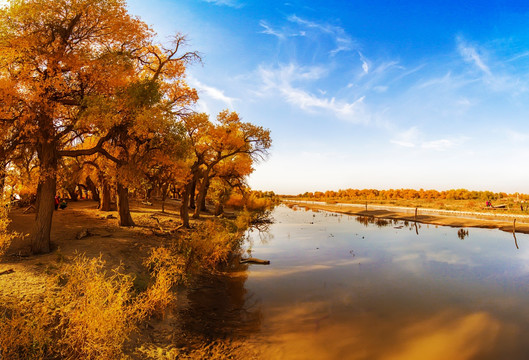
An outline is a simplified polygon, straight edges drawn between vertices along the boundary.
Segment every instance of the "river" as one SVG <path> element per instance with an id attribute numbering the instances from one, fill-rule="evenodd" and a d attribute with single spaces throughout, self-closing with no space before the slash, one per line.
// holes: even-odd
<path id="1" fill-rule="evenodd" d="M 499 230 L 477 229 L 463 229 L 344 215 L 281 205 L 273 211 L 274 222 L 266 232 L 251 231 L 245 246 L 245 255 L 270 260 L 271 265 L 238 265 L 225 274 L 206 279 L 188 294 L 188 306 L 185 310 L 186 329 L 211 339 L 220 338 L 244 338 L 249 347 L 257 348 L 263 359 L 526 359 L 529 353 L 529 342 L 524 338 L 529 332 L 529 282 L 529 235 L 521 234 L 513 235 Z"/>

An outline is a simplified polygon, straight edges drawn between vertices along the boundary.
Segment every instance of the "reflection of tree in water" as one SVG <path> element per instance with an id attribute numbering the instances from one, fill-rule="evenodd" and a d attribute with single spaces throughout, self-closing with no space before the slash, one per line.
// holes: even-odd
<path id="1" fill-rule="evenodd" d="M 212 342 L 219 340 L 235 340 L 247 337 L 260 331 L 262 316 L 259 302 L 249 294 L 245 288 L 245 283 L 248 277 L 248 265 L 239 263 L 241 255 L 233 256 L 233 260 L 222 271 L 215 274 L 202 274 L 194 278 L 187 288 L 187 304 L 179 310 L 179 326 L 190 339 L 201 341 Z M 266 211 L 254 217 L 246 234 L 245 244 L 241 249 L 248 245 L 247 253 L 251 255 L 252 244 L 256 237 L 249 234 L 258 232 L 260 242 L 265 242 L 272 237 L 269 228 L 274 221 L 270 211 Z"/>
<path id="2" fill-rule="evenodd" d="M 275 222 L 271 211 L 268 210 L 253 216 L 255 216 L 246 232 L 244 240 L 248 247 L 247 253 L 251 253 L 251 248 L 253 247 L 255 236 L 251 235 L 257 233 L 259 240 L 259 244 L 268 244 L 271 239 L 273 239 L 273 234 L 270 230 L 270 226 Z"/>
<path id="3" fill-rule="evenodd" d="M 367 227 L 374 222 L 374 218 L 373 217 L 363 216 L 358 216 L 354 219 L 358 222 L 366 227 Z"/>
<path id="4" fill-rule="evenodd" d="M 458 230 L 457 234 L 460 239 L 463 240 L 467 237 L 468 237 L 469 233 L 469 231 L 462 228 Z"/>
<path id="5" fill-rule="evenodd" d="M 188 305 L 180 311 L 180 327 L 190 336 L 208 341 L 214 341 L 220 339 L 228 339 L 233 340 L 254 334 L 260 330 L 262 314 L 258 302 L 248 295 L 244 285 L 248 277 L 247 266 L 236 264 L 237 269 L 214 275 L 201 275 L 195 278 L 190 285 L 187 295 Z"/>
<path id="6" fill-rule="evenodd" d="M 370 216 L 356 216 L 356 221 L 362 224 L 367 228 L 370 224 L 375 225 L 380 228 L 385 227 L 397 225 L 399 224 L 399 220 L 393 219 L 388 219 L 378 218 Z"/>

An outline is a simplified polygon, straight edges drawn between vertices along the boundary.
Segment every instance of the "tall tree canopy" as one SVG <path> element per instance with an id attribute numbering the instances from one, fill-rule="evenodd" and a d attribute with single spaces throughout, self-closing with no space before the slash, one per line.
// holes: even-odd
<path id="1" fill-rule="evenodd" d="M 107 155 L 119 164 L 126 164 L 128 153 L 112 156 L 106 143 L 111 140 L 123 149 L 130 140 L 145 144 L 154 130 L 149 122 L 153 119 L 170 120 L 171 116 L 176 116 L 188 105 L 196 101 L 196 92 L 184 83 L 185 64 L 198 58 L 195 53 L 178 54 L 185 38 L 177 36 L 173 47 L 168 49 L 155 44 L 153 32 L 142 21 L 129 15 L 123 0 L 12 0 L 7 7 L 0 9 L 0 125 L 2 132 L 3 149 L 10 150 L 15 146 L 30 149 L 36 152 L 39 164 L 38 200 L 35 235 L 31 242 L 33 253 L 49 252 L 51 226 L 58 165 L 61 157 L 88 155 L 98 152 Z M 78 147 L 84 140 L 94 136 L 97 140 L 92 147 Z M 0 161 L 0 165 L 6 162 L 5 150 Z"/>

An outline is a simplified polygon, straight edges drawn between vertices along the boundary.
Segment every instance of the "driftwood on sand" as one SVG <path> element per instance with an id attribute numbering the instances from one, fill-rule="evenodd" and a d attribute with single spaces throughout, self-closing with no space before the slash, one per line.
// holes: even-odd
<path id="1" fill-rule="evenodd" d="M 4 275 L 13 273 L 16 272 L 12 269 L 7 269 L 9 270 L 2 271 L 1 270 L 0 275 Z"/>
<path id="2" fill-rule="evenodd" d="M 270 261 L 268 260 L 264 260 L 256 258 L 248 258 L 244 259 L 240 259 L 240 264 L 254 264 L 269 265 L 270 263 Z"/>

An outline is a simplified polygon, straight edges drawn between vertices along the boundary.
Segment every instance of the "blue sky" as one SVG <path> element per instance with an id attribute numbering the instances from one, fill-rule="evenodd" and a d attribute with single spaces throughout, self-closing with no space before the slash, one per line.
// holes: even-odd
<path id="1" fill-rule="evenodd" d="M 129 10 L 153 27 L 163 42 L 176 32 L 187 34 L 191 49 L 200 51 L 205 64 L 189 67 L 188 82 L 198 89 L 201 99 L 196 109 L 214 115 L 225 108 L 237 111 L 245 120 L 271 129 L 274 144 L 268 161 L 258 164 L 249 181 L 252 188 L 286 194 L 296 194 L 308 191 L 353 188 L 419 188 L 440 190 L 454 188 L 529 193 L 529 3 L 520 1 L 318 1 L 182 0 L 128 0 Z"/>

